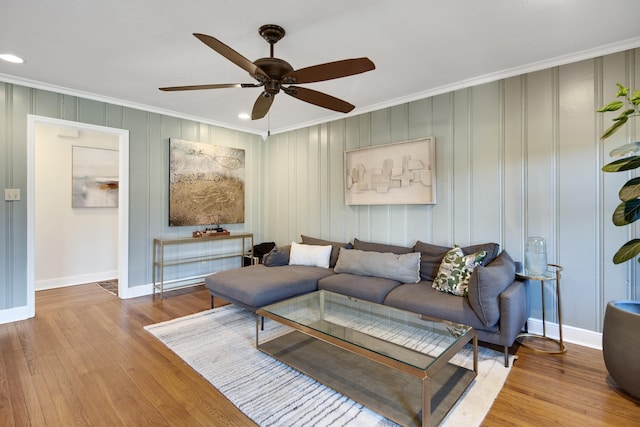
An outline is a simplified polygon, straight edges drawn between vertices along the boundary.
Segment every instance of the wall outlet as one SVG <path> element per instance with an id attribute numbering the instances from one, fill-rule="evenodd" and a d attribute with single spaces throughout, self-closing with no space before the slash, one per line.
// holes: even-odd
<path id="1" fill-rule="evenodd" d="M 19 201 L 20 199 L 20 189 L 5 189 L 5 201 Z"/>

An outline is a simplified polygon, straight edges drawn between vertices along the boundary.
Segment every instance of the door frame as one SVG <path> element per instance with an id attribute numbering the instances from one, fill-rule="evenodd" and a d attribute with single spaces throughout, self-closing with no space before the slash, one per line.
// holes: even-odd
<path id="1" fill-rule="evenodd" d="M 37 125 L 44 124 L 100 132 L 117 136 L 119 143 L 119 189 L 118 212 L 118 296 L 123 299 L 128 297 L 128 275 L 129 245 L 128 233 L 129 229 L 129 130 L 114 128 L 60 119 L 29 114 L 28 118 L 27 141 L 27 310 L 31 317 L 35 316 L 35 174 L 35 130 Z"/>

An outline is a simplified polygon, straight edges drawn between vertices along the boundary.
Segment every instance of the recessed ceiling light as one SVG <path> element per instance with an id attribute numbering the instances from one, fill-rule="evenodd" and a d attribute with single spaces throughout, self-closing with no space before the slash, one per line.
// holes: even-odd
<path id="1" fill-rule="evenodd" d="M 11 54 L 0 54 L 0 59 L 1 59 L 8 62 L 20 64 L 25 62 L 23 59 L 15 55 Z"/>
<path id="2" fill-rule="evenodd" d="M 237 116 L 241 119 L 246 120 L 250 118 L 250 115 L 246 113 L 241 113 Z"/>

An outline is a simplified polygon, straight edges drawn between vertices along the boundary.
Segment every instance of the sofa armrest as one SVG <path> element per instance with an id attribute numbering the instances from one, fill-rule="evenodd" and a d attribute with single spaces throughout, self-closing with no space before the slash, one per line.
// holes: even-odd
<path id="1" fill-rule="evenodd" d="M 502 345 L 511 346 L 522 329 L 526 322 L 529 316 L 529 308 L 527 299 L 525 281 L 516 279 L 501 293 L 499 298 L 500 312 L 500 330 Z"/>

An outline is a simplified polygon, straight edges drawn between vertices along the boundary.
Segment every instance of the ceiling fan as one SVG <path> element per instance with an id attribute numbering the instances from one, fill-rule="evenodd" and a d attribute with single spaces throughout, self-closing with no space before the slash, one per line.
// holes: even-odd
<path id="1" fill-rule="evenodd" d="M 245 88 L 264 87 L 263 91 L 254 103 L 251 118 L 254 120 L 263 118 L 268 112 L 276 95 L 281 91 L 297 99 L 332 110 L 345 113 L 349 112 L 356 107 L 345 101 L 324 93 L 293 85 L 324 81 L 354 75 L 375 69 L 374 63 L 366 57 L 343 60 L 316 65 L 296 70 L 287 62 L 274 56 L 274 44 L 284 37 L 286 31 L 278 25 L 269 24 L 259 27 L 259 33 L 270 45 L 270 57 L 262 58 L 252 62 L 228 46 L 213 37 L 204 34 L 194 33 L 197 38 L 212 49 L 246 71 L 258 82 L 256 83 L 213 84 L 169 87 L 159 88 L 164 91 L 177 91 L 226 88 L 238 87 Z"/>

